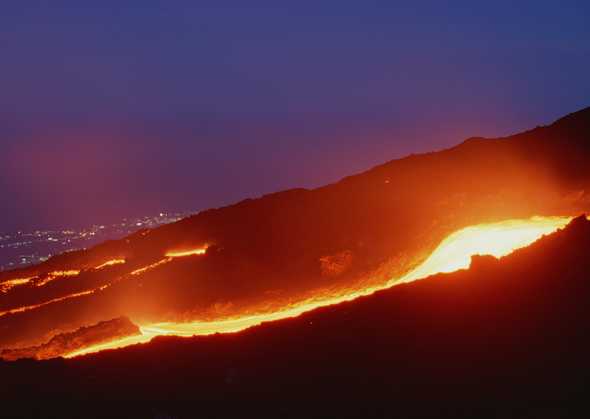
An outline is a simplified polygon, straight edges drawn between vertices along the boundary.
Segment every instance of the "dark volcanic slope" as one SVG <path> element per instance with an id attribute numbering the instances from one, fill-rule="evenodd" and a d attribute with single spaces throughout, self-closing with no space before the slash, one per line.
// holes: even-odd
<path id="1" fill-rule="evenodd" d="M 590 221 L 578 217 L 567 228 L 505 258 L 477 257 L 469 270 L 434 277 L 401 286 L 345 304 L 320 309 L 297 318 L 270 323 L 238 334 L 195 338 L 160 338 L 149 344 L 72 360 L 0 362 L 5 412 L 15 407 L 19 412 L 64 415 L 72 412 L 143 417 L 448 417 L 564 417 L 585 405 L 589 375 L 590 323 L 590 260 L 586 255 L 590 244 Z M 20 402 L 24 398 L 35 401 L 33 405 Z"/>
<path id="2" fill-rule="evenodd" d="M 125 278 L 105 290 L 25 312 L 0 316 L 0 348 L 46 342 L 52 335 L 123 315 L 135 321 L 156 321 L 219 317 L 316 293 L 318 289 L 353 287 L 366 278 L 382 279 L 399 271 L 424 256 L 444 237 L 453 230 L 480 222 L 537 215 L 575 214 L 590 208 L 590 107 L 546 126 L 503 139 L 472 138 L 451 149 L 396 160 L 328 186 L 312 190 L 297 189 L 274 194 L 222 208 L 205 211 L 176 223 L 152 230 L 143 231 L 119 241 L 109 242 L 89 250 L 56 257 L 41 265 L 20 271 L 0 274 L 0 281 L 35 276 L 42 279 L 52 270 L 82 270 L 78 277 L 61 278 L 38 288 L 33 282 L 15 287 L 0 296 L 0 312 L 98 288 L 119 278 Z M 156 262 L 170 249 L 200 246 L 213 245 L 205 256 L 172 261 L 128 280 L 131 271 Z M 126 263 L 98 270 L 92 268 L 113 258 L 124 258 Z M 330 268 L 331 261 L 346 261 L 335 270 Z"/>

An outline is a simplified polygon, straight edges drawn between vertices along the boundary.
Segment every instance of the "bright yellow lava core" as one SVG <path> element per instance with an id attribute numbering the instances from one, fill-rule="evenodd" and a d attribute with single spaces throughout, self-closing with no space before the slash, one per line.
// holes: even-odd
<path id="1" fill-rule="evenodd" d="M 207 246 L 200 247 L 200 248 L 185 250 L 171 251 L 167 252 L 165 256 L 168 257 L 174 258 L 179 257 L 183 257 L 195 255 L 201 255 L 205 254 L 207 250 Z"/>
<path id="2" fill-rule="evenodd" d="M 94 268 L 95 270 L 99 270 L 105 267 L 111 266 L 119 264 L 123 264 L 126 262 L 125 259 L 111 259 L 113 260 L 109 260 L 99 265 Z"/>
<path id="3" fill-rule="evenodd" d="M 530 245 L 542 236 L 553 232 L 569 223 L 572 217 L 534 217 L 530 219 L 520 220 L 519 219 L 468 227 L 455 232 L 448 236 L 421 265 L 402 278 L 402 282 L 408 282 L 438 273 L 447 272 L 468 268 L 473 255 L 491 255 L 499 258 L 507 255 L 520 248 Z"/>
<path id="4" fill-rule="evenodd" d="M 312 300 L 307 300 L 275 312 L 243 315 L 235 318 L 211 321 L 199 321 L 184 323 L 165 322 L 140 326 L 141 334 L 91 346 L 71 353 L 65 357 L 69 358 L 102 350 L 119 348 L 139 343 L 147 342 L 156 336 L 165 335 L 183 336 L 206 335 L 217 333 L 237 332 L 262 323 L 296 316 L 319 307 L 336 304 L 370 294 L 382 289 L 388 288 L 396 284 L 408 282 L 427 277 L 437 273 L 450 272 L 469 267 L 472 255 L 490 255 L 501 257 L 509 254 L 515 250 L 529 245 L 544 235 L 549 234 L 565 226 L 573 217 L 535 217 L 528 219 L 517 219 L 472 226 L 456 231 L 443 240 L 440 244 L 424 262 L 401 278 L 393 278 L 380 286 L 363 289 L 336 296 L 320 296 Z M 168 253 L 166 257 L 177 257 L 204 253 L 206 249 L 196 251 Z"/>

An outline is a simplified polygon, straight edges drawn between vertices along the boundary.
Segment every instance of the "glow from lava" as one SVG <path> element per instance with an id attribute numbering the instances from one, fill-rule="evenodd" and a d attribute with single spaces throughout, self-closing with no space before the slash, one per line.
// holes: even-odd
<path id="1" fill-rule="evenodd" d="M 137 269 L 131 272 L 130 275 L 134 275 L 133 276 L 142 274 L 142 273 L 146 272 L 166 263 L 170 262 L 173 259 L 169 258 L 164 258 L 154 263 Z"/>
<path id="2" fill-rule="evenodd" d="M 5 293 L 7 292 L 14 287 L 28 283 L 36 277 L 28 277 L 26 278 L 17 278 L 8 280 L 2 283 L 0 283 L 0 293 Z"/>
<path id="3" fill-rule="evenodd" d="M 173 258 L 189 256 L 196 255 L 201 255 L 205 254 L 207 250 L 207 246 L 203 246 L 198 248 L 185 250 L 181 250 L 171 251 L 167 252 L 165 256 Z"/>
<path id="4" fill-rule="evenodd" d="M 59 278 L 67 277 L 71 277 L 79 275 L 81 271 L 79 270 L 65 270 L 61 271 L 53 271 L 47 274 L 47 276 L 39 281 L 35 283 L 35 286 L 39 287 L 43 286 L 52 281 Z"/>
<path id="5" fill-rule="evenodd" d="M 19 307 L 3 311 L 0 311 L 0 317 L 11 314 L 19 313 L 24 312 L 42 307 L 51 304 L 74 298 L 75 298 L 87 295 L 106 289 L 108 286 L 105 285 L 94 289 L 79 292 L 52 299 L 41 303 Z"/>
<path id="6" fill-rule="evenodd" d="M 137 269 L 131 272 L 130 275 L 140 275 L 161 265 L 171 262 L 174 258 L 190 256 L 195 255 L 203 255 L 206 253 L 207 247 L 200 247 L 195 249 L 191 249 L 179 251 L 170 251 L 166 253 L 164 258 L 156 262 L 146 266 Z"/>
<path id="7" fill-rule="evenodd" d="M 408 282 L 438 273 L 446 273 L 469 267 L 472 255 L 491 255 L 499 258 L 507 255 L 520 248 L 528 246 L 545 234 L 549 234 L 566 225 L 572 219 L 569 217 L 534 217 L 527 220 L 512 220 L 496 223 L 478 225 L 462 229 L 448 236 L 421 265 L 402 278 L 400 282 Z"/>
<path id="8" fill-rule="evenodd" d="M 326 295 L 303 301 L 275 312 L 257 313 L 249 313 L 232 318 L 210 321 L 199 321 L 183 323 L 164 322 L 140 326 L 141 334 L 120 339 L 88 347 L 71 353 L 65 356 L 68 358 L 109 349 L 114 349 L 149 341 L 154 337 L 164 335 L 184 336 L 205 335 L 220 333 L 238 332 L 262 323 L 293 317 L 317 308 L 349 301 L 390 287 L 396 284 L 409 282 L 443 272 L 450 272 L 467 268 L 473 255 L 490 255 L 502 257 L 518 249 L 529 245 L 544 235 L 549 234 L 565 226 L 573 217 L 534 217 L 529 219 L 510 220 L 467 227 L 449 235 L 423 263 L 400 278 L 393 278 L 379 286 L 345 292 L 339 295 Z"/>
<path id="9" fill-rule="evenodd" d="M 99 265 L 94 268 L 95 270 L 99 270 L 106 267 L 115 265 L 119 264 L 123 264 L 126 262 L 125 259 L 114 259 L 107 261 Z"/>
<path id="10" fill-rule="evenodd" d="M 66 295 L 36 304 L 29 305 L 18 307 L 0 312 L 0 317 L 7 315 L 29 311 L 54 303 L 91 294 L 95 292 L 103 291 L 122 279 L 123 278 L 119 277 L 109 284 L 103 285 L 97 288 L 87 290 Z M 140 275 L 161 265 L 171 262 L 175 257 L 179 257 L 193 255 L 202 255 L 206 252 L 206 248 L 191 249 L 180 252 L 173 252 L 174 256 L 168 256 L 156 262 L 133 271 L 128 275 L 133 276 Z M 46 277 L 35 283 L 35 286 L 40 287 L 58 278 L 65 277 L 72 277 L 80 274 L 81 270 L 66 270 L 62 271 L 55 271 L 48 273 Z M 0 283 L 0 292 L 5 293 L 15 286 L 27 283 L 37 277 L 14 279 Z M 125 259 L 112 259 L 94 268 L 96 270 L 109 266 L 125 263 Z"/>

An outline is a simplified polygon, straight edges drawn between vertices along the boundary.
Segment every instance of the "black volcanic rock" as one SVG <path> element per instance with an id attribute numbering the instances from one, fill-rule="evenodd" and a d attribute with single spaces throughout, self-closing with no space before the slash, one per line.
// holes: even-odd
<path id="1" fill-rule="evenodd" d="M 134 324 L 126 317 L 121 317 L 114 319 L 100 322 L 95 325 L 82 327 L 73 332 L 67 333 L 62 333 L 55 336 L 47 343 L 37 346 L 15 349 L 5 349 L 0 352 L 0 358 L 5 360 L 12 361 L 25 358 L 42 359 L 47 359 L 59 357 L 94 344 L 104 343 L 119 338 L 139 334 L 140 332 L 138 326 Z"/>

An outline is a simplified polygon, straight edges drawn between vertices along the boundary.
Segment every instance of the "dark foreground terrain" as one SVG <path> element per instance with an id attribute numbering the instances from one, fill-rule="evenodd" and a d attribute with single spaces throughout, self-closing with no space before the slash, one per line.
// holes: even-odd
<path id="1" fill-rule="evenodd" d="M 119 417 L 164 418 L 253 417 L 257 418 L 364 417 L 493 417 L 544 418 L 587 417 L 590 352 L 590 257 L 590 221 L 578 217 L 566 228 L 500 260 L 489 257 L 475 257 L 469 270 L 438 275 L 341 305 L 324 308 L 293 319 L 266 324 L 241 333 L 193 338 L 159 338 L 149 344 L 68 360 L 0 362 L 2 417 L 36 416 L 41 417 Z"/>

